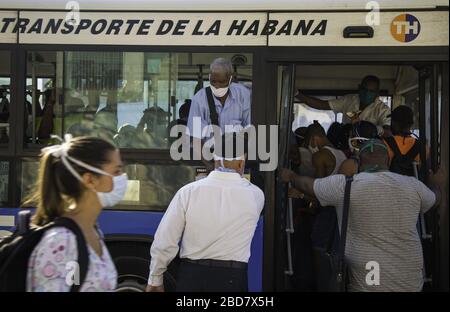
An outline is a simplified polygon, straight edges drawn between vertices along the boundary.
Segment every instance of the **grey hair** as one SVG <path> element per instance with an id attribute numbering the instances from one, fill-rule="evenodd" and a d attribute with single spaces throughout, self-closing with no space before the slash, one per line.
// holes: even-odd
<path id="1" fill-rule="evenodd" d="M 232 75 L 233 71 L 232 63 L 228 60 L 224 58 L 217 58 L 213 60 L 210 65 L 210 72 L 224 72 L 228 75 Z"/>

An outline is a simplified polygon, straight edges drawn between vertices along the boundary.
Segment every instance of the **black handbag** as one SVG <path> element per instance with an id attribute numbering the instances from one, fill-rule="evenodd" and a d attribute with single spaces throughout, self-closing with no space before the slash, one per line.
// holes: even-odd
<path id="1" fill-rule="evenodd" d="M 326 251 L 326 253 L 329 263 L 330 272 L 330 276 L 328 284 L 328 291 L 333 292 L 345 292 L 347 289 L 348 276 L 347 275 L 347 265 L 345 261 L 345 253 L 346 241 L 348 222 L 349 208 L 350 204 L 350 198 L 351 184 L 353 180 L 353 177 L 346 177 L 346 181 L 344 197 L 343 211 L 340 237 L 339 242 L 339 246 L 337 252 Z"/>

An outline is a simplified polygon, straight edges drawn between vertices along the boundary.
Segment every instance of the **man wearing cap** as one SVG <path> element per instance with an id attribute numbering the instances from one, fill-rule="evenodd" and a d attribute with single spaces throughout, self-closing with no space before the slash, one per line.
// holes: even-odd
<path id="1" fill-rule="evenodd" d="M 215 155 L 215 169 L 207 177 L 184 186 L 174 196 L 157 230 L 151 249 L 151 263 L 147 291 L 164 291 L 163 274 L 167 269 L 168 265 L 180 250 L 180 265 L 177 277 L 177 291 L 194 291 L 198 292 L 215 291 L 247 291 L 247 265 L 250 255 L 250 246 L 264 203 L 264 195 L 262 191 L 243 177 L 246 153 L 246 141 L 243 133 L 226 133 L 222 138 L 221 142 L 216 142 Z M 239 149 L 237 142 L 242 142 L 243 146 Z"/>
<path id="2" fill-rule="evenodd" d="M 399 175 L 388 170 L 389 157 L 386 146 L 380 139 L 372 139 L 363 144 L 360 150 L 360 173 L 354 176 L 351 189 L 345 257 L 348 265 L 349 283 L 348 290 L 353 291 L 421 291 L 423 284 L 423 259 L 421 243 L 416 227 L 417 222 L 420 211 L 425 212 L 439 202 L 440 194 L 439 187 L 444 184 L 446 177 L 445 170 L 440 170 L 434 175 L 430 176 L 429 180 L 432 191 L 421 182 L 413 177 Z M 281 178 L 284 182 L 291 182 L 294 186 L 307 195 L 316 197 L 322 206 L 335 206 L 337 211 L 339 230 L 342 222 L 344 194 L 346 179 L 344 175 L 339 174 L 320 179 L 314 179 L 298 175 L 287 169 L 282 169 Z M 379 275 L 367 282 L 367 276 L 369 271 L 366 267 L 370 263 L 372 268 L 375 262 L 379 268 Z"/>

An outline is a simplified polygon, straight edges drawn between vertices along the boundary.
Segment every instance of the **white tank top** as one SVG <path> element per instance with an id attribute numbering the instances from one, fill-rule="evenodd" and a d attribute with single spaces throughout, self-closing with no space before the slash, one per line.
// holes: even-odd
<path id="1" fill-rule="evenodd" d="M 346 155 L 342 151 L 335 148 L 328 146 L 323 147 L 326 148 L 332 153 L 335 158 L 335 167 L 333 171 L 330 175 L 336 175 L 343 161 L 347 159 Z"/>

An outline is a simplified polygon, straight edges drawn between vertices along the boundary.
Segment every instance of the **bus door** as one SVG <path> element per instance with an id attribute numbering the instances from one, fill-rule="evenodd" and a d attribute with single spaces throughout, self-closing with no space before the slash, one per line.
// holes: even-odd
<path id="1" fill-rule="evenodd" d="M 441 186 L 442 198 L 438 211 L 439 219 L 438 239 L 435 244 L 438 251 L 439 251 L 436 259 L 437 263 L 434 265 L 437 269 L 436 275 L 439 279 L 435 278 L 434 283 L 434 289 L 441 291 L 449 291 L 449 216 L 448 192 L 449 188 L 448 174 L 449 166 L 449 95 L 449 62 L 441 63 L 440 70 L 438 74 L 438 119 L 439 125 L 437 137 L 440 143 L 439 156 L 439 165 L 447 171 L 447 179 L 446 184 Z"/>
<path id="2" fill-rule="evenodd" d="M 448 150 L 448 140 L 442 142 L 441 138 L 443 134 L 441 129 L 448 133 L 448 124 L 441 121 L 448 120 L 448 108 L 444 108 L 447 115 L 446 119 L 443 119 L 442 108 L 442 101 L 446 99 L 443 92 L 444 85 L 443 80 L 448 81 L 448 65 L 446 74 L 445 67 L 440 64 L 433 64 L 424 66 L 418 67 L 419 75 L 419 101 L 420 153 L 421 165 L 418 174 L 419 178 L 426 184 L 430 169 L 435 172 L 443 162 L 448 162 L 448 153 L 447 158 L 442 159 L 441 151 L 444 147 Z M 425 215 L 421 214 L 419 220 L 419 232 L 421 237 L 424 255 L 425 267 L 425 281 L 424 290 L 438 290 L 441 276 L 439 259 L 441 259 L 441 253 L 447 253 L 447 261 L 448 259 L 448 240 L 444 251 L 440 246 L 445 246 L 440 243 L 441 238 L 440 229 L 442 227 L 448 231 L 448 208 L 441 204 L 441 207 L 437 207 L 428 211 Z M 447 90 L 447 102 L 448 100 L 448 89 Z M 444 88 L 448 88 L 447 83 Z M 443 217 L 445 214 L 447 218 Z M 444 238 L 448 236 L 441 236 Z"/>
<path id="3" fill-rule="evenodd" d="M 290 284 L 291 278 L 294 274 L 293 267 L 293 249 L 292 238 L 294 231 L 292 204 L 292 200 L 288 198 L 288 187 L 277 178 L 276 198 L 277 198 L 276 211 L 276 216 L 280 219 L 275 223 L 283 225 L 281 231 L 277 231 L 276 243 L 276 249 L 275 270 L 276 290 L 287 290 L 291 288 Z M 278 92 L 277 96 L 278 104 L 279 138 L 279 157 L 278 170 L 289 167 L 288 150 L 291 143 L 291 126 L 293 118 L 293 109 L 295 78 L 295 64 L 284 65 L 278 66 Z"/>

